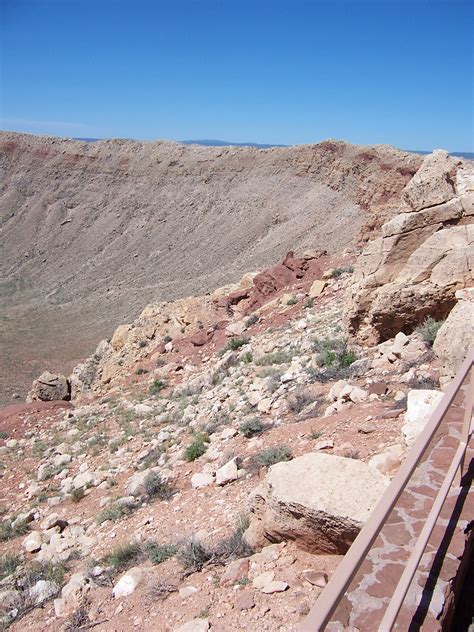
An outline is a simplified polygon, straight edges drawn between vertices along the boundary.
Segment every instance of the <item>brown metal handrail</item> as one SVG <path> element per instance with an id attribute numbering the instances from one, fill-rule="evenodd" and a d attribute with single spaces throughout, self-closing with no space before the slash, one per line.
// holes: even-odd
<path id="1" fill-rule="evenodd" d="M 462 477 L 466 450 L 473 431 L 472 418 L 474 391 L 474 347 L 469 354 L 404 461 L 364 526 L 339 565 L 322 593 L 300 627 L 301 632 L 319 632 L 325 629 L 347 589 L 366 557 L 370 549 L 412 476 L 470 371 L 471 376 L 460 443 L 452 463 L 441 486 L 410 558 L 407 563 L 378 629 L 379 632 L 390 632 L 401 607 L 422 555 L 456 474 Z"/>

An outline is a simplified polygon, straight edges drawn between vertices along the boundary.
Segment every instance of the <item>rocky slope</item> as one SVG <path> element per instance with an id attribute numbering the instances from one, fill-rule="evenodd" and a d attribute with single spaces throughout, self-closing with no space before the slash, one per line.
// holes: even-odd
<path id="1" fill-rule="evenodd" d="M 333 141 L 309 146 L 270 149 L 188 146 L 166 142 L 103 141 L 91 143 L 10 133 L 0 133 L 0 248 L 0 296 L 3 321 L 0 330 L 2 373 L 0 400 L 6 401 L 13 391 L 25 392 L 25 384 L 45 367 L 68 370 L 81 359 L 89 355 L 101 337 L 109 336 L 118 323 L 130 320 L 147 302 L 203 293 L 225 283 L 236 281 L 244 272 L 271 264 L 291 249 L 317 248 L 338 254 L 393 214 L 404 186 L 419 166 L 422 157 L 382 146 L 361 147 Z"/>
<path id="2" fill-rule="evenodd" d="M 71 402 L 38 402 L 6 408 L 0 416 L 3 440 L 2 521 L 3 580 L 0 584 L 0 611 L 12 630 L 75 630 L 91 624 L 102 631 L 140 627 L 149 631 L 226 630 L 274 630 L 295 631 L 387 484 L 407 448 L 402 430 L 405 394 L 420 385 L 436 387 L 438 371 L 428 345 L 417 333 L 368 350 L 347 342 L 342 319 L 346 294 L 352 282 L 351 261 L 307 254 L 306 258 L 287 257 L 245 290 L 229 288 L 204 299 L 210 321 L 201 329 L 191 317 L 186 330 L 164 335 L 174 319 L 155 322 L 154 343 L 140 344 L 157 314 L 148 309 L 149 320 L 118 328 L 106 356 L 93 359 L 94 371 L 76 370 L 76 398 Z M 198 320 L 204 319 L 201 299 L 193 299 L 187 307 L 199 306 Z M 318 495 L 314 494 L 308 467 L 317 474 Z M 242 302 L 254 305 L 252 311 L 234 309 Z M 263 299 L 258 289 L 271 286 Z M 176 303 L 176 315 L 182 314 L 182 302 Z"/>

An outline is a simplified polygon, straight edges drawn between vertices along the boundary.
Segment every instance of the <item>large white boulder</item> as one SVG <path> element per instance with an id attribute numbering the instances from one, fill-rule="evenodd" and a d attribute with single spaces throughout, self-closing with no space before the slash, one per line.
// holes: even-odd
<path id="1" fill-rule="evenodd" d="M 407 398 L 407 411 L 405 414 L 405 422 L 401 429 L 402 435 L 406 445 L 411 445 L 422 431 L 434 410 L 443 396 L 442 392 L 437 390 L 423 389 L 419 390 L 416 389 L 409 391 Z"/>
<path id="2" fill-rule="evenodd" d="M 244 537 L 250 545 L 259 548 L 274 541 L 295 540 L 300 547 L 313 553 L 342 553 L 346 552 L 388 484 L 387 478 L 361 461 L 320 453 L 308 453 L 289 462 L 281 462 L 271 467 L 263 484 L 254 492 L 251 503 L 252 521 Z"/>

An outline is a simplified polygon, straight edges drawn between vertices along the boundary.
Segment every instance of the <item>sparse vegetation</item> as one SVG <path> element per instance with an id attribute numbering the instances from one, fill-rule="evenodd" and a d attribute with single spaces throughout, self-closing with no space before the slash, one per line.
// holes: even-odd
<path id="1" fill-rule="evenodd" d="M 81 630 L 85 630 L 90 627 L 90 621 L 88 611 L 89 607 L 89 603 L 87 599 L 83 599 L 83 600 L 77 609 L 71 614 L 66 623 L 64 630 L 64 632 L 77 632 Z"/>
<path id="2" fill-rule="evenodd" d="M 288 404 L 290 411 L 297 414 L 301 412 L 307 406 L 312 403 L 316 400 L 316 396 L 312 392 L 299 389 L 288 398 Z"/>
<path id="3" fill-rule="evenodd" d="M 0 557 L 0 581 L 6 577 L 10 575 L 20 566 L 21 562 L 21 557 L 15 554 L 7 553 Z"/>
<path id="4" fill-rule="evenodd" d="M 169 499 L 173 495 L 173 491 L 171 487 L 167 481 L 163 479 L 161 475 L 157 472 L 150 472 L 144 481 L 145 493 L 151 498 L 159 498 L 160 500 L 164 500 Z"/>
<path id="5" fill-rule="evenodd" d="M 130 505 L 123 503 L 122 504 L 114 503 L 99 513 L 96 520 L 99 525 L 108 520 L 115 522 L 125 516 L 129 515 L 133 512 L 133 508 Z"/>
<path id="6" fill-rule="evenodd" d="M 71 493 L 71 500 L 73 503 L 77 503 L 81 501 L 84 497 L 85 495 L 85 491 L 83 487 L 78 487 L 80 488 L 74 489 Z"/>
<path id="7" fill-rule="evenodd" d="M 4 440 L 8 439 L 9 435 L 8 433 L 4 431 L 0 431 L 0 440 Z"/>
<path id="8" fill-rule="evenodd" d="M 264 426 L 261 421 L 257 418 L 252 418 L 247 420 L 246 420 L 240 424 L 239 429 L 240 433 L 246 438 L 250 438 L 263 432 Z"/>
<path id="9" fill-rule="evenodd" d="M 149 372 L 149 370 L 143 367 L 139 367 L 135 370 L 135 374 L 138 375 L 148 374 Z"/>
<path id="10" fill-rule="evenodd" d="M 0 542 L 6 541 L 27 533 L 29 529 L 27 523 L 22 521 L 12 526 L 12 522 L 8 521 L 0 522 Z"/>
<path id="11" fill-rule="evenodd" d="M 313 343 L 313 348 L 318 354 L 318 365 L 321 367 L 341 369 L 349 367 L 358 358 L 354 350 L 348 348 L 348 344 L 346 339 L 327 339 L 316 339 Z"/>
<path id="12" fill-rule="evenodd" d="M 195 437 L 191 444 L 186 447 L 184 454 L 185 459 L 190 462 L 195 460 L 201 456 L 205 453 L 208 447 L 209 438 L 207 434 L 201 433 L 197 433 Z"/>
<path id="13" fill-rule="evenodd" d="M 353 266 L 343 266 L 332 270 L 331 275 L 332 278 L 337 278 L 343 275 L 344 274 L 351 274 L 355 271 L 354 270 Z"/>
<path id="14" fill-rule="evenodd" d="M 290 352 L 280 351 L 275 352 L 266 354 L 255 360 L 255 364 L 259 366 L 265 366 L 278 365 L 285 364 L 290 362 L 293 356 Z"/>
<path id="15" fill-rule="evenodd" d="M 260 467 L 265 467 L 270 466 L 282 461 L 288 461 L 292 459 L 292 454 L 290 449 L 286 446 L 275 446 L 262 450 L 255 458 L 256 465 Z"/>
<path id="16" fill-rule="evenodd" d="M 414 378 L 408 382 L 408 386 L 413 389 L 437 389 L 440 387 L 439 380 L 432 376 L 420 376 L 415 378 Z"/>
<path id="17" fill-rule="evenodd" d="M 214 547 L 206 546 L 194 538 L 192 538 L 180 546 L 177 552 L 177 558 L 184 567 L 190 572 L 200 571 L 207 563 L 218 564 L 223 564 L 230 560 L 242 557 L 246 557 L 254 553 L 253 549 L 249 547 L 243 538 L 243 534 L 249 525 L 249 518 L 243 515 L 238 517 L 236 526 L 231 535 L 218 542 Z"/>
<path id="18" fill-rule="evenodd" d="M 144 543 L 142 548 L 144 553 L 149 560 L 155 565 L 160 564 L 168 559 L 172 557 L 177 553 L 178 547 L 174 545 L 161 545 L 153 540 L 149 540 Z"/>
<path id="19" fill-rule="evenodd" d="M 105 563 L 113 567 L 114 571 L 123 571 L 132 566 L 143 557 L 143 553 L 140 544 L 136 542 L 132 542 L 124 544 L 120 544 L 113 548 L 111 552 L 105 557 Z"/>
<path id="20" fill-rule="evenodd" d="M 417 327 L 415 331 L 420 335 L 424 342 L 432 346 L 439 330 L 442 325 L 444 324 L 444 320 L 436 321 L 433 317 L 429 316 L 423 321 L 423 323 Z"/>
<path id="21" fill-rule="evenodd" d="M 44 441 L 40 440 L 35 440 L 32 446 L 32 455 L 35 457 L 42 457 L 46 451 L 47 447 Z"/>
<path id="22" fill-rule="evenodd" d="M 186 569 L 192 572 L 200 571 L 206 563 L 208 563 L 212 558 L 212 552 L 200 542 L 194 538 L 192 538 L 180 546 L 177 552 L 177 559 Z"/>
<path id="23" fill-rule="evenodd" d="M 49 561 L 45 562 L 34 562 L 27 566 L 22 574 L 21 583 L 27 586 L 32 586 L 41 580 L 50 581 L 57 585 L 59 590 L 63 584 L 67 570 L 67 566 L 63 563 L 60 562 L 56 563 Z"/>
<path id="24" fill-rule="evenodd" d="M 289 299 L 288 300 L 286 303 L 287 306 L 292 306 L 297 304 L 298 302 L 296 298 L 293 297 Z"/>
<path id="25" fill-rule="evenodd" d="M 248 338 L 231 338 L 225 346 L 223 350 L 223 352 L 225 352 L 231 350 L 237 350 L 243 346 L 247 344 L 248 344 L 249 340 Z"/>
<path id="26" fill-rule="evenodd" d="M 314 299 L 312 298 L 308 298 L 305 302 L 303 306 L 305 309 L 309 309 L 313 307 L 314 307 Z"/>
<path id="27" fill-rule="evenodd" d="M 164 381 L 156 379 L 150 385 L 148 390 L 150 395 L 155 395 L 162 391 L 163 389 L 167 387 L 167 383 Z"/>
<path id="28" fill-rule="evenodd" d="M 253 355 L 250 351 L 246 351 L 248 352 L 243 353 L 240 358 L 243 363 L 250 364 L 253 360 Z"/>

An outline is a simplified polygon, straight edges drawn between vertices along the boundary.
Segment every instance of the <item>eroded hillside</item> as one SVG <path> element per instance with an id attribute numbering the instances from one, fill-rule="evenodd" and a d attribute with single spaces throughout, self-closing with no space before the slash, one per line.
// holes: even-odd
<path id="1" fill-rule="evenodd" d="M 47 366 L 66 371 L 92 352 L 100 338 L 109 336 L 120 322 L 131 320 L 147 302 L 203 293 L 225 283 L 237 280 L 243 272 L 271 264 L 291 249 L 302 251 L 308 247 L 339 253 L 393 215 L 401 191 L 418 167 L 421 158 L 385 146 L 361 147 L 333 141 L 309 146 L 270 149 L 188 146 L 167 142 L 106 141 L 91 143 L 9 133 L 0 134 L 1 190 L 0 194 L 1 224 L 0 294 L 2 317 L 0 340 L 2 353 L 0 401 L 7 401 L 15 390 L 23 396 L 31 379 Z"/>

